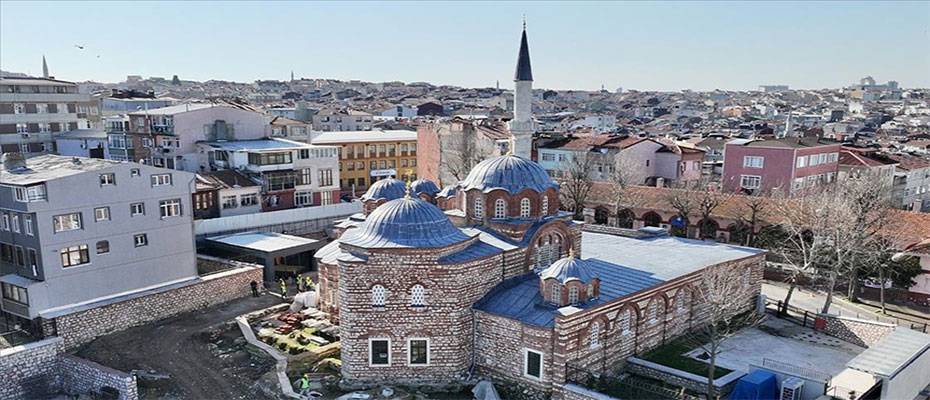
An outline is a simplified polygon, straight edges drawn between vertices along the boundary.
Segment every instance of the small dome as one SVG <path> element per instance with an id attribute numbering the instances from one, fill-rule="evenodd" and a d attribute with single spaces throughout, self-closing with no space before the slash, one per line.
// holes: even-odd
<path id="1" fill-rule="evenodd" d="M 456 195 L 458 193 L 459 187 L 458 185 L 449 185 L 444 188 L 439 192 L 437 196 L 440 197 L 452 197 Z"/>
<path id="2" fill-rule="evenodd" d="M 515 194 L 528 188 L 540 193 L 550 188 L 555 188 L 559 185 L 553 181 L 542 167 L 537 163 L 519 156 L 511 155 L 507 155 L 484 160 L 476 165 L 461 184 L 463 190 L 479 189 L 486 192 L 496 189 L 503 189 L 511 194 Z"/>
<path id="3" fill-rule="evenodd" d="M 433 182 L 429 180 L 423 179 L 419 179 L 412 182 L 410 186 L 410 192 L 417 195 L 422 194 L 427 194 L 433 197 L 435 197 L 440 190 L 437 185 Z"/>
<path id="4" fill-rule="evenodd" d="M 590 283 L 596 277 L 588 262 L 575 257 L 572 255 L 558 260 L 553 263 L 548 267 L 539 273 L 540 279 L 545 280 L 551 278 L 557 279 L 560 283 L 564 284 L 569 281 L 574 280 L 578 280 L 584 284 Z"/>
<path id="5" fill-rule="evenodd" d="M 386 178 L 372 184 L 366 192 L 361 198 L 363 201 L 380 199 L 393 200 L 405 197 L 406 186 L 403 181 L 393 178 Z"/>
<path id="6" fill-rule="evenodd" d="M 368 216 L 365 223 L 358 228 L 346 232 L 340 242 L 364 248 L 393 248 L 404 247 L 427 248 L 443 247 L 464 241 L 469 237 L 453 225 L 446 215 L 436 206 L 417 198 L 405 197 L 400 199 L 392 200 L 381 205 Z"/>

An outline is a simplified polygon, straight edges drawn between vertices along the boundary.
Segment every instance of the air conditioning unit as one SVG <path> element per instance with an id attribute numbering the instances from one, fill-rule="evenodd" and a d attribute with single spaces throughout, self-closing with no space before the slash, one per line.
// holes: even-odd
<path id="1" fill-rule="evenodd" d="M 801 393 L 804 381 L 798 378 L 794 377 L 790 377 L 785 379 L 784 379 L 781 385 L 780 396 L 780 400 L 801 400 Z"/>

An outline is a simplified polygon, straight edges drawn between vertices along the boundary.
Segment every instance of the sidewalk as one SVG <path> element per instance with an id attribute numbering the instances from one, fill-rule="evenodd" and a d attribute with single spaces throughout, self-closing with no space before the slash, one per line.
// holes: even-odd
<path id="1" fill-rule="evenodd" d="M 840 296 L 835 293 L 830 308 L 830 313 L 845 316 L 900 324 L 912 323 L 919 324 L 930 323 L 930 316 L 920 311 L 901 306 L 886 304 L 887 315 L 881 315 L 880 307 L 872 306 L 873 301 L 865 300 L 862 304 L 849 302 L 846 298 Z M 825 293 L 797 287 L 792 295 L 791 305 L 813 312 L 820 312 L 823 306 L 826 297 Z M 788 285 L 781 282 L 764 281 L 762 285 L 762 293 L 772 300 L 783 300 L 787 293 Z"/>

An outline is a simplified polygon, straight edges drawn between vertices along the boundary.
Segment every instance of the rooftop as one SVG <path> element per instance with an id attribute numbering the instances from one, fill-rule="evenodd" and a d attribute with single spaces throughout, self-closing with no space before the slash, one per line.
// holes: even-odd
<path id="1" fill-rule="evenodd" d="M 586 309 L 621 298 L 668 281 L 684 276 L 710 266 L 761 254 L 762 250 L 667 236 L 657 237 L 647 235 L 641 238 L 633 238 L 604 233 L 582 232 L 582 259 L 586 262 L 589 273 L 600 280 L 600 297 L 591 301 L 573 307 Z M 553 326 L 558 309 L 544 300 L 539 292 L 539 277 L 534 273 L 527 273 L 501 283 L 475 305 L 476 309 L 538 326 L 549 327 Z"/>
<path id="2" fill-rule="evenodd" d="M 198 178 L 202 179 L 221 188 L 236 188 L 260 186 L 249 178 L 236 170 L 220 170 L 216 171 L 213 171 L 198 173 Z"/>
<path id="3" fill-rule="evenodd" d="M 59 133 L 57 139 L 98 139 L 107 140 L 107 132 L 103 130 L 99 129 L 78 129 Z"/>
<path id="4" fill-rule="evenodd" d="M 2 77 L 0 80 L 0 85 L 13 85 L 36 86 L 72 86 L 76 84 L 72 82 L 52 79 L 31 77 Z"/>
<path id="5" fill-rule="evenodd" d="M 107 160 L 92 158 L 51 155 L 42 155 L 26 159 L 26 169 L 12 171 L 8 171 L 4 168 L 0 170 L 0 184 L 27 185 L 49 181 L 86 172 L 97 171 L 121 164 L 119 161 Z"/>
<path id="6" fill-rule="evenodd" d="M 728 144 L 737 145 L 742 145 L 750 147 L 792 148 L 809 148 L 823 146 L 839 145 L 841 143 L 815 137 L 786 137 L 788 138 L 753 140 L 738 139 L 728 142 Z"/>
<path id="7" fill-rule="evenodd" d="M 309 148 L 314 147 L 308 144 L 279 138 L 272 138 L 268 139 L 243 140 L 235 141 L 225 141 L 207 142 L 206 144 L 212 148 L 230 151 L 242 151 L 253 152 L 297 149 L 302 148 Z"/>
<path id="8" fill-rule="evenodd" d="M 890 333 L 849 362 L 848 367 L 857 370 L 891 379 L 918 357 L 930 349 L 930 335 L 922 333 L 903 327 L 897 327 Z"/>
<path id="9" fill-rule="evenodd" d="M 284 234 L 271 232 L 247 232 L 206 238 L 210 241 L 220 243 L 245 249 L 267 253 L 271 253 L 296 248 L 301 246 L 317 244 L 317 240 Z"/>
<path id="10" fill-rule="evenodd" d="M 173 115 L 187 112 L 200 110 L 220 106 L 222 104 L 202 103 L 186 103 L 177 105 L 140 111 L 135 111 L 128 114 L 131 115 Z"/>
<path id="11" fill-rule="evenodd" d="M 353 143 L 376 142 L 417 141 L 417 132 L 406 130 L 372 130 L 370 131 L 344 131 L 324 132 L 312 140 L 313 144 L 332 144 Z"/>

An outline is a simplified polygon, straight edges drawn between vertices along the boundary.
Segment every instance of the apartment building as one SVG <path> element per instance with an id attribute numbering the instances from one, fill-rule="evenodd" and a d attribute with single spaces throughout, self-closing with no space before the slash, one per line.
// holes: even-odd
<path id="1" fill-rule="evenodd" d="M 362 111 L 347 109 L 332 109 L 324 108 L 311 117 L 313 130 L 326 132 L 335 131 L 367 131 L 373 129 L 373 115 Z"/>
<path id="2" fill-rule="evenodd" d="M 191 207 L 194 174 L 137 164 L 98 159 L 44 155 L 23 159 L 19 153 L 7 153 L 0 174 L 0 264 L 2 288 L 2 310 L 6 315 L 25 319 L 52 318 L 174 284 L 197 277 Z"/>
<path id="3" fill-rule="evenodd" d="M 735 192 L 770 191 L 777 188 L 792 194 L 830 184 L 836 181 L 839 168 L 839 154 L 842 144 L 814 137 L 789 137 L 778 139 L 736 139 L 727 143 L 724 149 L 724 160 L 722 183 L 724 190 Z"/>
<path id="4" fill-rule="evenodd" d="M 260 199 L 261 211 L 273 211 L 298 207 L 326 205 L 338 202 L 340 198 L 338 148 L 334 146 L 319 146 L 278 138 L 268 138 L 255 140 L 225 141 L 202 142 L 198 144 L 198 168 L 204 171 L 235 170 L 261 186 Z M 221 209 L 254 206 L 253 199 L 245 200 L 249 193 L 228 194 L 236 199 L 225 197 L 220 193 L 219 204 Z M 234 200 L 239 206 L 233 207 Z"/>
<path id="5" fill-rule="evenodd" d="M 89 94 L 80 94 L 76 83 L 52 79 L 16 77 L 17 78 L 0 78 L 0 153 L 19 152 L 29 156 L 36 154 L 55 151 L 54 133 L 91 128 L 91 122 L 97 120 L 98 107 Z"/>
<path id="6" fill-rule="evenodd" d="M 113 130 L 108 133 L 110 155 L 115 160 L 142 162 L 164 168 L 196 172 L 198 165 L 197 143 L 205 141 L 261 139 L 267 136 L 270 118 L 258 110 L 249 106 L 236 103 L 191 103 L 129 113 L 129 124 L 128 131 Z"/>
<path id="7" fill-rule="evenodd" d="M 838 162 L 838 179 L 841 181 L 848 179 L 865 179 L 870 182 L 885 188 L 890 196 L 892 191 L 897 163 L 885 155 L 881 153 L 875 148 L 860 148 L 843 146 L 841 149 Z"/>
<path id="8" fill-rule="evenodd" d="M 930 212 L 930 160 L 914 155 L 903 153 L 887 154 L 888 158 L 897 163 L 894 175 L 893 196 L 892 194 L 893 203 L 897 207 L 908 210 L 915 211 Z"/>
<path id="9" fill-rule="evenodd" d="M 360 196 L 373 182 L 390 177 L 413 181 L 418 178 L 417 153 L 417 132 L 404 130 L 372 130 L 368 131 L 326 132 L 315 137 L 312 142 L 315 145 L 337 146 L 339 154 L 340 185 L 345 192 Z"/>

